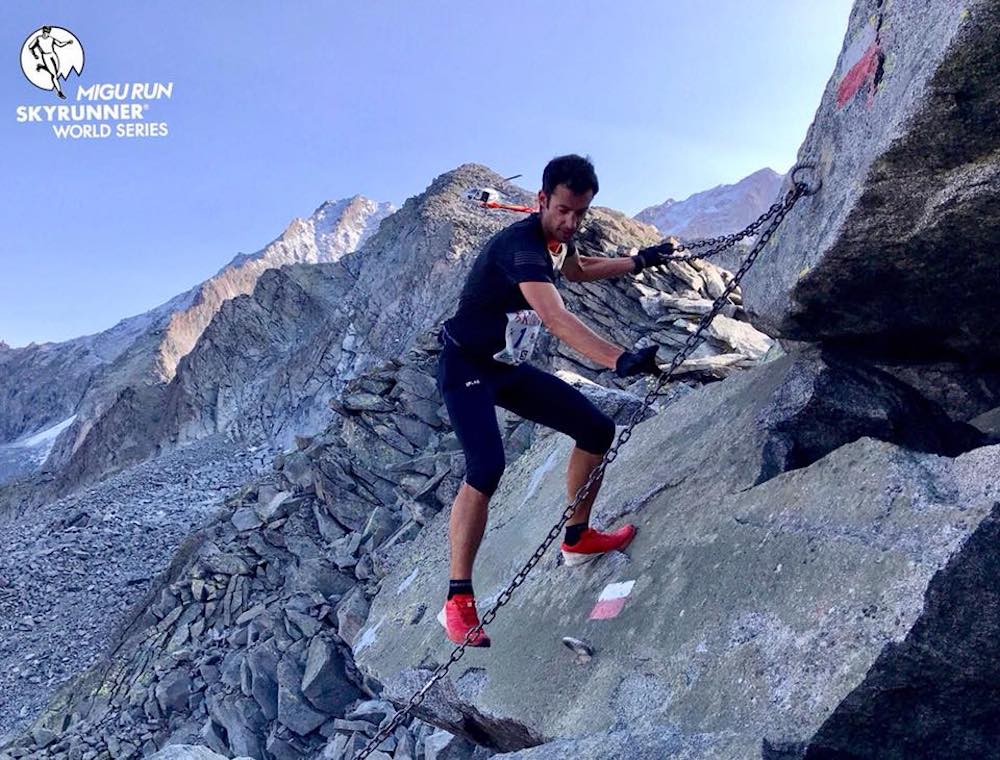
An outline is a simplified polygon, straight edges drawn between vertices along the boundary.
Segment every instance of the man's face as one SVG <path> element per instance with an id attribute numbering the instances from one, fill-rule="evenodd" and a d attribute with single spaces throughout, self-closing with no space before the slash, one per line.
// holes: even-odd
<path id="1" fill-rule="evenodd" d="M 576 194 L 563 184 L 558 184 L 550 197 L 543 191 L 539 191 L 538 197 L 542 227 L 547 239 L 564 243 L 569 242 L 580 226 L 594 196 L 593 192 L 589 191 L 582 194 Z"/>

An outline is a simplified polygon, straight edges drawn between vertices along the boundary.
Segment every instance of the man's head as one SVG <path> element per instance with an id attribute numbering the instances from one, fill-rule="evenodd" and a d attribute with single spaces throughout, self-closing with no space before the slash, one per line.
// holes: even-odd
<path id="1" fill-rule="evenodd" d="M 547 239 L 564 243 L 569 241 L 575 233 L 599 188 L 596 174 L 590 159 L 573 154 L 553 158 L 546 166 L 543 172 L 542 190 L 538 193 L 541 223 Z"/>
<path id="2" fill-rule="evenodd" d="M 51 32 L 51 26 L 43 26 L 41 31 L 45 34 L 47 34 Z"/>

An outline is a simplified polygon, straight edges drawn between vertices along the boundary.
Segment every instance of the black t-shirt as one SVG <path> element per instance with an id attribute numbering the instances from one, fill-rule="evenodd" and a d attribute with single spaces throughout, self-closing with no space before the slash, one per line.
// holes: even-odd
<path id="1" fill-rule="evenodd" d="M 474 262 L 461 294 L 458 309 L 454 316 L 445 322 L 447 333 L 465 350 L 473 354 L 488 357 L 505 347 L 506 313 L 531 309 L 518 286 L 522 282 L 548 282 L 556 284 L 561 277 L 553 265 L 553 255 L 549 253 L 538 212 L 499 231 L 485 246 Z M 576 250 L 572 244 L 568 244 L 564 255 L 576 255 Z"/>

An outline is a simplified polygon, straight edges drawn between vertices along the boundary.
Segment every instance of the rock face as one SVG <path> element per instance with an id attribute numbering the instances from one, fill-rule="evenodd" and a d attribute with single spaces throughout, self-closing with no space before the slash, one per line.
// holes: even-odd
<path id="1" fill-rule="evenodd" d="M 858 0 L 852 12 L 845 44 L 798 159 L 815 164 L 824 185 L 819 194 L 801 201 L 745 283 L 747 307 L 755 324 L 770 334 L 801 340 L 846 342 L 866 351 L 932 360 L 997 361 L 1000 357 L 1000 326 L 988 307 L 1000 282 L 1000 258 L 996 254 L 1000 233 L 1000 86 L 1000 7 L 991 0 L 959 3 L 943 0 L 917 4 Z"/>
<path id="2" fill-rule="evenodd" d="M 995 634 L 1000 626 L 1000 611 L 996 604 L 995 580 L 1000 572 L 1000 502 L 993 493 L 993 510 L 950 562 L 934 576 L 927 590 L 925 609 L 906 639 L 884 649 L 866 676 L 807 743 L 802 758 L 820 758 L 848 752 L 856 756 L 905 758 L 926 756 L 987 757 L 996 754 L 1000 741 L 1000 642 Z M 918 689 L 899 688 L 903 685 L 920 684 Z M 941 659 L 939 652 L 949 652 L 948 660 Z"/>
<path id="3" fill-rule="evenodd" d="M 880 368 L 913 388 L 926 398 L 936 403 L 955 419 L 968 421 L 1000 405 L 1000 365 L 988 367 L 976 362 L 945 362 L 923 363 L 912 361 L 901 362 L 881 360 L 876 362 Z"/>
<path id="4" fill-rule="evenodd" d="M 842 732 L 906 730 L 905 710 L 875 713 L 866 709 L 885 683 L 912 695 L 913 704 L 941 705 L 947 698 L 917 668 L 887 671 L 901 647 L 917 659 L 926 655 L 908 639 L 949 642 L 942 656 L 961 658 L 964 669 L 952 670 L 946 695 L 957 706 L 977 697 L 996 667 L 988 655 L 972 656 L 979 636 L 1000 634 L 1000 608 L 982 586 L 1000 558 L 1000 545 L 991 539 L 1000 513 L 993 473 L 1000 464 L 1000 446 L 980 447 L 956 458 L 914 451 L 889 441 L 900 432 L 881 384 L 896 387 L 892 378 L 839 375 L 821 356 L 805 355 L 780 360 L 698 389 L 640 425 L 607 474 L 592 522 L 605 526 L 633 520 L 640 530 L 631 547 L 578 569 L 561 566 L 552 549 L 491 625 L 492 649 L 469 651 L 421 706 L 420 717 L 498 749 L 512 751 L 559 737 L 578 737 L 577 758 L 633 757 L 608 753 L 617 729 L 627 725 L 633 748 L 647 743 L 649 758 L 675 748 L 703 758 L 757 758 L 763 746 L 804 748 L 827 722 L 846 710 L 856 723 Z M 447 547 L 445 515 L 437 516 L 387 577 L 352 648 L 359 668 L 384 684 L 391 699 L 406 699 L 450 650 L 433 615 L 409 621 L 401 612 L 419 603 L 433 611 L 442 603 Z M 555 520 L 563 504 L 566 441 L 542 438 L 505 476 L 493 502 L 475 579 L 481 611 L 488 609 Z M 866 384 L 872 399 L 859 429 L 843 426 L 843 417 L 790 399 L 821 401 Z M 934 606 L 946 586 L 948 605 L 982 604 L 975 641 L 963 642 L 957 629 L 948 634 L 944 601 Z M 788 435 L 824 443 L 802 461 L 769 461 L 767 452 Z M 974 749 L 988 739 L 989 722 L 970 719 L 953 728 Z M 593 657 L 581 662 L 559 643 L 563 636 L 579 637 L 593 648 Z M 524 758 L 565 757 L 554 746 L 523 753 Z M 968 582 L 944 579 L 969 562 Z M 611 731 L 608 745 L 582 735 Z M 797 406 L 802 414 L 776 419 Z"/>
<path id="5" fill-rule="evenodd" d="M 36 344 L 0 352 L 0 484 L 34 473 L 42 469 L 61 433 L 76 421 L 76 414 L 89 388 L 107 368 L 149 325 L 149 319 L 134 318 L 125 320 L 103 333 L 59 344 Z M 170 302 L 170 308 L 183 308 L 188 301 L 186 293 Z"/>

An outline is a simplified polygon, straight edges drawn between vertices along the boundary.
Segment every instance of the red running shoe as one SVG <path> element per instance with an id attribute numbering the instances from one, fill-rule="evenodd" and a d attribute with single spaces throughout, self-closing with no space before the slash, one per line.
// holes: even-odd
<path id="1" fill-rule="evenodd" d="M 463 644 L 470 629 L 478 626 L 480 622 L 477 613 L 474 596 L 467 594 L 455 594 L 451 599 L 447 600 L 437 618 L 444 628 L 449 639 L 456 644 Z M 484 631 L 479 631 L 471 640 L 469 646 L 476 647 L 490 647 L 491 641 Z"/>
<path id="2" fill-rule="evenodd" d="M 628 524 L 615 531 L 604 533 L 589 527 L 585 529 L 579 541 L 570 547 L 564 541 L 561 545 L 561 550 L 564 562 L 567 566 L 579 565 L 590 561 L 612 550 L 621 550 L 629 544 L 635 535 L 636 529 L 634 525 Z"/>

